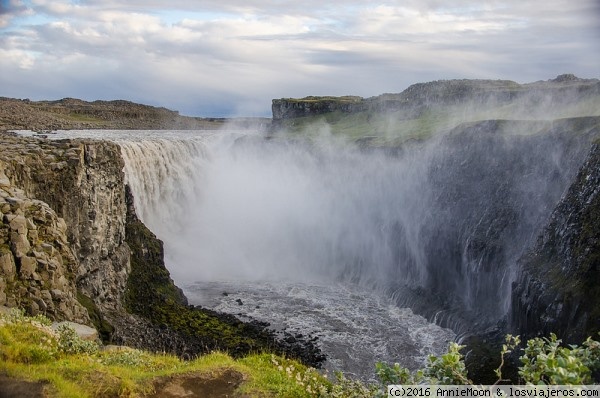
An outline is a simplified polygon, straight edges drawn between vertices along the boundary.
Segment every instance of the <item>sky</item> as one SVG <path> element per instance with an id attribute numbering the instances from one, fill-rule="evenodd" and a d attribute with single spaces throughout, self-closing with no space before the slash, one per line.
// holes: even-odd
<path id="1" fill-rule="evenodd" d="M 311 0 L 127 0 L 0 0 L 0 96 L 37 100 L 70 97 L 92 100 L 123 99 L 172 109 L 189 116 L 271 116 L 271 99 L 312 95 L 357 95 L 365 97 L 400 92 L 415 83 L 454 78 L 507 79 L 522 83 L 551 79 L 562 73 L 573 73 L 579 77 L 600 78 L 600 0 L 535 0 L 479 1 L 405 0 L 401 1 Z"/>

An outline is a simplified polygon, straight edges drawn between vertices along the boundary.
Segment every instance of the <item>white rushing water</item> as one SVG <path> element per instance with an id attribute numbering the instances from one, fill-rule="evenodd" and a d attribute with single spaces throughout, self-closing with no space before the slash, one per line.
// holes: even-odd
<path id="1" fill-rule="evenodd" d="M 138 217 L 164 242 L 166 265 L 177 284 L 183 288 L 191 303 L 271 323 L 273 327 L 297 334 L 318 336 L 318 344 L 327 356 L 326 369 L 344 371 L 366 379 L 373 377 L 376 361 L 397 362 L 414 369 L 421 367 L 429 354 L 441 354 L 455 335 L 450 330 L 441 328 L 412 313 L 410 309 L 400 308 L 382 294 L 388 277 L 417 282 L 425 277 L 415 265 L 423 254 L 418 239 L 423 222 L 431 217 L 427 210 L 428 193 L 422 186 L 425 153 L 419 153 L 420 162 L 411 157 L 395 158 L 363 153 L 342 143 L 325 140 L 317 148 L 304 144 L 284 142 L 266 142 L 246 132 L 69 131 L 59 133 L 52 138 L 81 137 L 113 140 L 121 144 L 127 182 L 132 188 Z M 398 241 L 413 259 L 403 268 L 396 249 Z M 393 233 L 401 229 L 402 240 Z"/>
<path id="2" fill-rule="evenodd" d="M 237 314 L 242 319 L 256 319 L 269 322 L 274 330 L 285 330 L 293 335 L 318 338 L 318 345 L 327 356 L 325 367 L 332 375 L 335 370 L 343 370 L 346 374 L 366 380 L 375 379 L 374 366 L 376 362 L 400 363 L 413 370 L 422 368 L 428 355 L 445 352 L 454 335 L 450 330 L 441 328 L 414 314 L 410 309 L 397 307 L 391 300 L 355 285 L 338 283 L 323 285 L 282 282 L 197 282 L 186 286 L 186 293 L 191 302 L 227 313 Z"/>

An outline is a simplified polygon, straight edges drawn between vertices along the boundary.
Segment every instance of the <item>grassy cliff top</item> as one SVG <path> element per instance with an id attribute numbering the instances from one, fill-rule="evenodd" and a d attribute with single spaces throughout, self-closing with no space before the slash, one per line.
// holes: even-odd
<path id="1" fill-rule="evenodd" d="M 396 145 L 414 139 L 425 139 L 440 132 L 449 131 L 462 124 L 491 120 L 502 120 L 536 122 L 546 122 L 562 119 L 600 116 L 600 81 L 596 79 L 580 79 L 572 75 L 561 75 L 554 79 L 524 84 L 502 80 L 445 80 L 415 84 L 398 94 L 389 93 L 365 99 L 358 97 L 338 97 L 338 103 L 331 97 L 307 97 L 303 99 L 282 99 L 273 101 L 274 121 L 274 130 L 297 136 L 322 136 L 324 131 L 353 141 L 366 141 L 375 145 Z M 319 102 L 323 104 L 339 104 L 339 106 L 316 106 Z"/>
<path id="2" fill-rule="evenodd" d="M 11 387 L 30 396 L 71 397 L 134 397 L 138 396 L 167 397 L 177 390 L 208 398 L 226 396 L 295 397 L 313 396 L 317 389 L 331 389 L 331 383 L 313 369 L 294 361 L 270 354 L 253 354 L 237 360 L 218 351 L 184 362 L 175 356 L 155 354 L 126 347 L 109 346 L 103 347 L 94 342 L 82 340 L 67 329 L 51 330 L 49 321 L 43 317 L 28 317 L 14 310 L 7 314 L 0 314 L 0 393 L 1 397 Z"/>

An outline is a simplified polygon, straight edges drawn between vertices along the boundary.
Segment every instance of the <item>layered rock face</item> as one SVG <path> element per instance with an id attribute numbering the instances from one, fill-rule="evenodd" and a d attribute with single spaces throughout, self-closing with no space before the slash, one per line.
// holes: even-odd
<path id="1" fill-rule="evenodd" d="M 517 281 L 513 287 L 511 317 L 511 323 L 514 331 L 528 337 L 540 334 L 547 335 L 552 332 L 567 343 L 579 343 L 583 339 L 600 331 L 600 147 L 597 143 L 591 150 L 589 157 L 566 194 L 553 212 L 549 223 L 533 249 L 521 259 Z"/>
<path id="2" fill-rule="evenodd" d="M 22 188 L 25 196 L 43 201 L 61 217 L 65 226 L 64 232 L 77 263 L 73 269 L 78 287 L 86 296 L 93 297 L 96 304 L 102 308 L 116 310 L 120 309 L 129 269 L 129 249 L 125 242 L 125 227 L 126 211 L 124 187 L 123 163 L 118 145 L 110 142 L 79 141 L 48 141 L 2 136 L 3 145 L 7 148 L 1 154 L 6 175 L 13 185 Z"/>
<path id="3" fill-rule="evenodd" d="M 43 313 L 57 320 L 71 320 L 81 323 L 90 323 L 88 312 L 77 300 L 76 276 L 78 272 L 79 263 L 69 245 L 66 224 L 47 203 L 32 198 L 22 190 L 14 186 L 7 176 L 13 171 L 11 160 L 15 160 L 10 154 L 17 155 L 9 149 L 17 151 L 35 150 L 33 146 L 23 146 L 2 140 L 8 151 L 3 152 L 0 162 L 0 210 L 3 222 L 0 226 L 0 305 L 25 308 L 33 315 Z"/>
<path id="4" fill-rule="evenodd" d="M 272 102 L 272 112 L 274 121 L 299 117 L 322 114 L 337 111 L 341 111 L 347 113 L 356 112 L 367 109 L 366 108 L 363 98 L 354 96 L 348 96 L 344 97 L 307 97 L 300 99 L 293 99 L 289 98 L 275 99 Z"/>

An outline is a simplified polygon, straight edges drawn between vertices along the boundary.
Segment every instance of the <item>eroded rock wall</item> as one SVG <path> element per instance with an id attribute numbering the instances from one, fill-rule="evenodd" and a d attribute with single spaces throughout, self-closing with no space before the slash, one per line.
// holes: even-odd
<path id="1" fill-rule="evenodd" d="M 90 323 L 88 312 L 77 300 L 76 277 L 79 263 L 69 245 L 67 235 L 67 226 L 64 220 L 45 202 L 31 198 L 22 190 L 14 186 L 5 173 L 10 167 L 4 156 L 0 161 L 0 216 L 3 220 L 0 224 L 0 305 L 23 308 L 33 315 L 42 313 L 56 320 L 70 320 L 81 323 Z"/>
<path id="2" fill-rule="evenodd" d="M 586 162 L 567 192 L 553 212 L 549 223 L 533 249 L 521 259 L 517 281 L 513 287 L 512 298 L 511 323 L 515 332 L 528 337 L 538 335 L 547 335 L 552 332 L 567 343 L 578 343 L 589 336 L 597 337 L 596 333 L 600 330 L 600 145 L 596 144 L 592 149 Z"/>
<path id="3" fill-rule="evenodd" d="M 44 203 L 45 208 L 53 210 L 60 219 L 61 232 L 74 260 L 69 262 L 73 281 L 79 290 L 94 301 L 96 305 L 105 310 L 120 310 L 129 270 L 129 249 L 125 241 L 125 227 L 126 211 L 123 175 L 123 163 L 118 145 L 108 142 L 72 140 L 55 141 L 31 139 L 1 135 L 0 139 L 3 149 L 0 154 L 0 163 L 4 171 L 5 178 L 11 186 L 20 187 L 23 199 Z M 15 259 L 19 258 L 18 253 L 13 252 Z"/>

